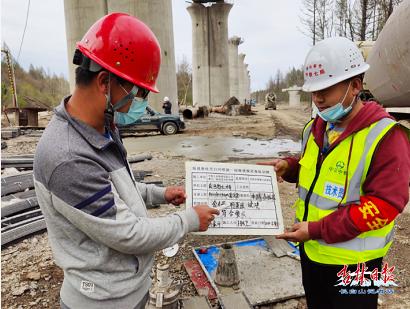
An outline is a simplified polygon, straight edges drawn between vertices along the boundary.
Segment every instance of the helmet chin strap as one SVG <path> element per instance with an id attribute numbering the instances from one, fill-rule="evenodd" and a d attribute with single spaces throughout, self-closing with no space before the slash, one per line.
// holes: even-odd
<path id="1" fill-rule="evenodd" d="M 350 81 L 347 89 L 346 90 L 346 91 L 341 101 L 338 101 L 343 105 L 349 90 L 351 85 L 351 81 Z M 343 107 L 344 109 L 344 106 Z"/>
<path id="2" fill-rule="evenodd" d="M 350 109 L 348 108 L 352 109 L 354 104 L 357 102 L 357 96 L 356 94 L 353 98 L 353 99 L 348 107 L 345 108 L 348 109 Z M 343 99 L 342 104 L 343 105 L 349 89 L 350 89 L 351 83 L 350 81 L 349 86 Z"/>
<path id="3" fill-rule="evenodd" d="M 113 106 L 114 111 L 117 111 L 125 105 L 131 100 L 135 97 L 138 92 L 138 87 L 134 85 L 130 92 L 126 95 Z"/>
<path id="4" fill-rule="evenodd" d="M 105 128 L 105 132 L 109 134 L 114 142 L 116 144 L 121 155 L 127 170 L 132 180 L 135 185 L 135 180 L 132 173 L 130 169 L 130 165 L 128 163 L 126 158 L 127 154 L 125 149 L 122 145 L 122 143 L 120 135 L 113 132 L 113 124 L 114 112 L 126 104 L 128 100 L 133 98 L 138 91 L 138 88 L 134 85 L 133 89 L 116 104 L 113 106 L 111 102 L 111 88 L 110 86 L 111 74 L 109 71 L 108 82 L 108 94 L 105 95 L 106 99 L 106 107 L 104 113 Z"/>
<path id="5" fill-rule="evenodd" d="M 350 89 L 351 83 L 349 83 L 349 86 L 341 103 L 344 110 L 349 110 L 342 118 L 335 122 L 340 122 L 348 116 L 351 112 L 353 108 L 353 107 L 357 102 L 357 96 L 354 96 L 351 102 L 348 107 L 344 108 L 344 101 L 347 95 L 348 90 Z"/>
<path id="6" fill-rule="evenodd" d="M 106 131 L 111 131 L 111 127 L 113 122 L 114 114 L 114 112 L 121 108 L 134 98 L 138 92 L 138 87 L 134 85 L 130 92 L 127 94 L 122 98 L 114 105 L 111 102 L 111 72 L 108 72 L 108 94 L 105 95 L 106 99 L 106 105 L 104 113 L 105 117 L 105 127 Z"/>
<path id="7" fill-rule="evenodd" d="M 111 74 L 112 73 L 108 72 L 108 93 L 105 95 L 106 99 L 106 106 L 104 112 L 104 117 L 105 131 L 107 132 L 111 132 L 111 126 L 113 122 L 114 112 L 113 105 L 112 107 L 111 100 L 111 88 L 110 86 Z"/>

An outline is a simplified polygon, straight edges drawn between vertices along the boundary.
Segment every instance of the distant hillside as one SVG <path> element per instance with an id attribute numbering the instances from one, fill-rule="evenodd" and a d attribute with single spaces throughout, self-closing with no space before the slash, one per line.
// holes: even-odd
<path id="1" fill-rule="evenodd" d="M 37 68 L 31 65 L 28 72 L 23 69 L 19 64 L 14 63 L 14 69 L 16 81 L 17 93 L 17 100 L 20 107 L 24 107 L 28 103 L 26 98 L 31 98 L 48 106 L 52 109 L 55 106 L 59 104 L 63 96 L 69 94 L 69 83 L 63 76 L 59 76 L 44 71 L 43 67 Z M 6 61 L 4 56 L 2 56 L 1 65 L 1 95 L 2 107 L 9 107 L 13 105 L 11 88 Z"/>

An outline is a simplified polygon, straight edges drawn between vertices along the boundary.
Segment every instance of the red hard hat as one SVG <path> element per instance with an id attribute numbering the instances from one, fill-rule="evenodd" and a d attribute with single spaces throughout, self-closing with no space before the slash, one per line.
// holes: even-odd
<path id="1" fill-rule="evenodd" d="M 136 18 L 127 14 L 121 13 L 113 13 L 103 17 L 93 24 L 80 42 L 77 42 L 77 47 L 83 54 L 91 59 L 107 70 L 135 85 L 139 86 L 153 92 L 160 92 L 156 87 L 156 81 L 159 71 L 161 59 L 161 52 L 159 44 L 153 32 L 142 22 Z"/>

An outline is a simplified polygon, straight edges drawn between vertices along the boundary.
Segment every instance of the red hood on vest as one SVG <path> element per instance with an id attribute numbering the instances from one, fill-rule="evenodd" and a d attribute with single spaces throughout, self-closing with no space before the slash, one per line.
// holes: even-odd
<path id="1" fill-rule="evenodd" d="M 363 102 L 363 107 L 358 113 L 352 120 L 339 137 L 332 145 L 331 147 L 334 147 L 349 135 L 369 126 L 375 122 L 381 119 L 385 118 L 389 118 L 394 119 L 391 115 L 386 112 L 381 105 L 373 101 Z M 318 146 L 321 150 L 323 147 L 323 143 L 324 133 L 326 129 L 326 123 L 321 117 L 317 116 L 314 121 L 312 125 L 312 133 Z"/>

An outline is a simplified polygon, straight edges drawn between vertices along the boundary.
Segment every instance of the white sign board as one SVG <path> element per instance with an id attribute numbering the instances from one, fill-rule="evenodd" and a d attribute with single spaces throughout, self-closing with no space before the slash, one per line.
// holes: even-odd
<path id="1" fill-rule="evenodd" d="M 200 234 L 215 235 L 275 235 L 283 233 L 283 220 L 275 172 L 271 166 L 206 162 L 186 162 L 186 190 L 187 198 L 186 202 L 187 208 L 202 204 L 219 209 L 221 214 L 215 218 L 207 231 Z"/>

